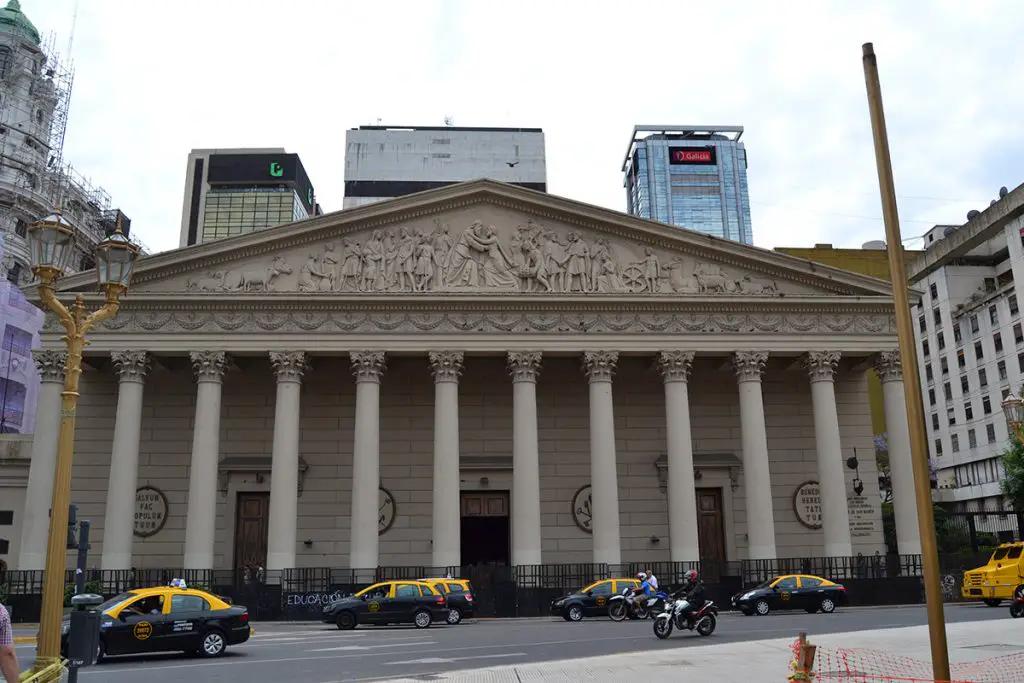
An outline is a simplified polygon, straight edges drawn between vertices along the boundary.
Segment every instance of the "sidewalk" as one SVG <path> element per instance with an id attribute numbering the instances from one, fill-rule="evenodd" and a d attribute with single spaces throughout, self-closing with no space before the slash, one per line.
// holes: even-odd
<path id="1" fill-rule="evenodd" d="M 794 633 L 778 639 L 716 645 L 695 645 L 699 642 L 713 642 L 714 638 L 696 640 L 689 635 L 673 635 L 669 642 L 677 646 L 662 652 L 632 653 L 594 658 L 525 664 L 430 675 L 430 680 L 452 683 L 484 683 L 570 682 L 615 683 L 644 680 L 676 682 L 713 681 L 717 683 L 779 683 L 788 680 L 793 644 L 798 634 Z M 947 632 L 951 663 L 991 659 L 1024 652 L 1024 640 L 1019 620 L 1001 620 L 947 624 Z M 808 642 L 823 648 L 864 648 L 929 662 L 930 656 L 927 626 L 817 636 L 808 632 Z M 389 678 L 390 683 L 418 683 L 424 678 Z M 1008 671 L 1006 680 L 999 683 L 1020 683 L 1019 674 Z"/>

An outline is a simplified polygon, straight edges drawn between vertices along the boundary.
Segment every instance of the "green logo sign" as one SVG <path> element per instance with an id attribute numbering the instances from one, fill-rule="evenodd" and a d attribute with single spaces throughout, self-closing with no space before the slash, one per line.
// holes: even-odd
<path id="1" fill-rule="evenodd" d="M 309 204 L 313 204 L 313 192 L 311 188 L 307 188 L 307 199 Z"/>
<path id="2" fill-rule="evenodd" d="M 269 172 L 271 177 L 282 177 L 284 171 L 282 165 L 278 162 L 270 162 L 270 167 Z"/>

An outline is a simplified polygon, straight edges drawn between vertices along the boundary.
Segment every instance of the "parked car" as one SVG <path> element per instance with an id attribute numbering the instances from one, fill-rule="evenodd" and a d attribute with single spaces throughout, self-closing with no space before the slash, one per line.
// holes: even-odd
<path id="1" fill-rule="evenodd" d="M 551 604 L 551 613 L 555 616 L 560 616 L 567 621 L 579 621 L 585 617 L 607 616 L 609 599 L 614 595 L 621 594 L 624 588 L 637 588 L 640 584 L 636 578 L 611 578 L 597 581 L 578 591 L 554 600 Z"/>
<path id="2" fill-rule="evenodd" d="M 428 628 L 432 623 L 446 621 L 448 617 L 447 599 L 427 583 L 416 581 L 389 581 L 371 585 L 352 595 L 335 600 L 323 608 L 322 622 L 336 624 L 339 629 L 346 630 L 352 629 L 361 624 L 381 625 L 411 623 L 418 628 Z"/>
<path id="3" fill-rule="evenodd" d="M 425 578 L 419 580 L 432 586 L 434 590 L 446 597 L 449 611 L 447 619 L 447 624 L 456 625 L 466 618 L 472 618 L 474 611 L 474 598 L 471 583 L 468 579 L 439 578 Z"/>
<path id="4" fill-rule="evenodd" d="M 845 586 L 820 577 L 802 574 L 789 574 L 775 577 L 732 597 L 732 605 L 748 616 L 755 614 L 763 616 L 774 610 L 802 609 L 809 613 L 821 612 L 832 613 L 837 607 L 849 603 Z"/>
<path id="5" fill-rule="evenodd" d="M 1018 595 L 1024 598 L 1024 543 L 1020 541 L 1000 544 L 993 552 L 985 566 L 964 573 L 961 589 L 962 598 L 966 600 L 983 601 L 986 605 L 994 607 L 1000 605 L 1002 600 L 1012 600 Z"/>

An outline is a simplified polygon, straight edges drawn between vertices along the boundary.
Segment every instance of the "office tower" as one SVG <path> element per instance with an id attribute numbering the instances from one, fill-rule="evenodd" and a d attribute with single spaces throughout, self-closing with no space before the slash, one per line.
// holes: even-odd
<path id="1" fill-rule="evenodd" d="M 737 126 L 661 126 L 635 126 L 622 168 L 627 197 L 627 212 L 633 215 L 749 244 L 753 244 L 747 181 L 747 156 L 743 143 L 739 142 L 744 128 Z"/>
<path id="2" fill-rule="evenodd" d="M 343 208 L 351 208 L 460 182 L 485 178 L 496 180 L 543 192 L 547 192 L 544 132 L 540 128 L 440 127 L 362 126 L 346 132 L 345 185 Z"/>
<path id="3" fill-rule="evenodd" d="M 314 189 L 297 154 L 288 154 L 282 147 L 261 149 L 195 149 L 189 154 L 185 186 L 179 245 L 183 247 L 273 227 L 322 214 L 315 200 Z"/>

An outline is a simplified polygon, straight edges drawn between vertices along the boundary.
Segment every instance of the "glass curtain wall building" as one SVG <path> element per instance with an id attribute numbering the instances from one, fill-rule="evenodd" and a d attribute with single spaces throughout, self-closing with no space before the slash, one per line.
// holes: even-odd
<path id="1" fill-rule="evenodd" d="M 627 210 L 629 214 L 749 244 L 753 244 L 747 179 L 747 157 L 743 143 L 738 142 L 744 128 L 736 126 L 635 126 L 622 168 L 627 197 Z"/>

